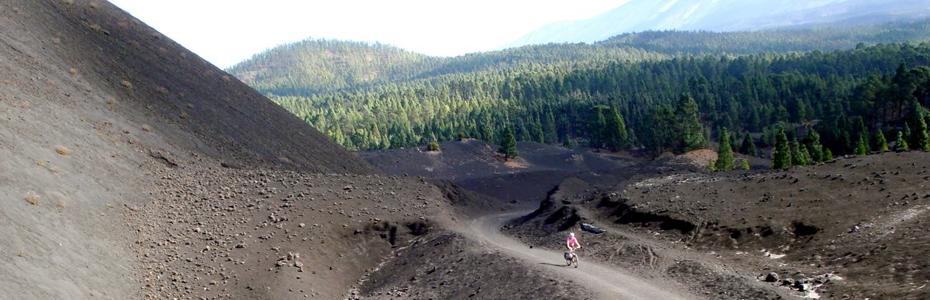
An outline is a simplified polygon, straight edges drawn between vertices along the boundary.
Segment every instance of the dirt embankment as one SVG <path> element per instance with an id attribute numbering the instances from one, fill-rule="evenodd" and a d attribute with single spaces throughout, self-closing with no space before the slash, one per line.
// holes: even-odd
<path id="1" fill-rule="evenodd" d="M 773 263 L 762 262 L 760 273 L 770 271 L 795 279 L 830 273 L 845 279 L 831 281 L 821 289 L 821 294 L 835 297 L 870 298 L 927 297 L 921 286 L 930 282 L 930 275 L 922 258 L 928 254 L 926 232 L 930 197 L 927 189 L 930 184 L 930 162 L 927 153 L 892 153 L 837 160 L 822 166 L 798 168 L 785 172 L 725 176 L 711 179 L 696 177 L 688 182 L 647 182 L 627 190 L 628 203 L 638 211 L 647 212 L 676 211 L 669 216 L 697 225 L 688 240 L 695 247 L 725 250 L 735 256 L 767 257 Z"/>
<path id="2" fill-rule="evenodd" d="M 784 290 L 802 290 L 805 295 L 835 298 L 927 298 L 925 286 L 930 280 L 925 261 L 930 241 L 926 236 L 930 207 L 930 162 L 927 153 L 891 153 L 841 159 L 819 166 L 795 168 L 785 172 L 729 173 L 721 174 L 679 173 L 640 180 L 586 198 L 577 208 L 590 222 L 629 231 L 635 235 L 647 235 L 689 251 L 713 253 L 714 258 L 774 287 Z"/>
<path id="3" fill-rule="evenodd" d="M 675 244 L 657 240 L 653 235 L 636 232 L 603 219 L 596 209 L 597 203 L 604 195 L 603 191 L 577 178 L 569 178 L 550 192 L 548 196 L 535 211 L 511 222 L 504 228 L 506 232 L 529 244 L 553 250 L 564 250 L 564 238 L 570 232 L 574 232 L 583 243 L 582 256 L 587 261 L 601 262 L 614 267 L 629 270 L 641 277 L 665 281 L 681 290 L 690 290 L 693 294 L 710 299 L 781 299 L 792 295 L 758 283 L 751 275 L 715 260 L 712 256 L 694 253 Z"/>

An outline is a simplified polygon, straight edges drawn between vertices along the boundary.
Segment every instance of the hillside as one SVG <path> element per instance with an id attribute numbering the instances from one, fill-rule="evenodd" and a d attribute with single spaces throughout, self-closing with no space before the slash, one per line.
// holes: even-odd
<path id="1" fill-rule="evenodd" d="M 153 144 L 181 155 L 194 151 L 204 153 L 215 159 L 232 161 L 265 162 L 270 165 L 288 165 L 293 168 L 317 171 L 336 171 L 367 172 L 370 168 L 354 159 L 350 154 L 330 143 L 320 134 L 245 85 L 132 18 L 117 13 L 115 9 L 101 2 L 92 2 L 95 6 L 45 2 L 27 5 L 15 1 L 4 5 L 5 28 L 4 39 L 7 70 L 4 74 L 8 81 L 25 81 L 26 85 L 6 84 L 4 89 L 18 89 L 7 93 L 5 104 L 32 106 L 24 103 L 29 96 L 37 99 L 65 97 L 58 102 L 43 101 L 32 105 L 44 108 L 28 109 L 28 113 L 43 112 L 50 116 L 77 110 L 89 112 L 69 117 L 53 117 L 62 120 L 75 120 L 83 125 L 118 134 L 126 127 L 137 129 L 147 123 L 148 132 L 157 133 L 165 141 Z M 40 123 L 34 125 L 18 122 L 17 127 L 4 127 L 11 132 L 17 132 L 13 128 L 39 133 L 52 131 L 52 124 Z M 100 116 L 107 114 L 125 115 L 124 125 Z M 37 65 L 24 70 L 13 66 L 31 62 Z M 50 84 L 51 91 L 38 90 Z"/>
<path id="2" fill-rule="evenodd" d="M 308 40 L 301 42 L 284 45 L 261 53 L 232 67 L 228 71 L 262 93 L 280 96 L 309 96 L 332 91 L 358 89 L 388 83 L 432 78 L 465 73 L 519 73 L 557 66 L 561 68 L 571 68 L 601 64 L 612 61 L 639 61 L 665 58 L 660 54 L 624 46 L 608 47 L 597 47 L 583 44 L 539 45 L 452 57 L 431 57 L 384 45 L 348 41 Z"/>
<path id="3" fill-rule="evenodd" d="M 565 177 L 572 176 L 585 178 L 594 182 L 610 182 L 631 172 L 641 159 L 630 155 L 594 152 L 585 148 L 570 149 L 558 146 L 527 142 L 518 144 L 517 149 L 521 156 L 513 161 L 507 163 L 496 152 L 496 146 L 479 140 L 469 139 L 461 141 L 453 141 L 441 143 L 441 151 L 425 151 L 422 147 L 360 152 L 359 155 L 369 163 L 389 174 L 420 176 L 436 180 L 449 181 L 463 188 L 514 204 L 523 205 L 533 205 Z"/>
<path id="4" fill-rule="evenodd" d="M 292 284 L 316 286 L 315 297 L 340 298 L 369 268 L 376 266 L 393 245 L 408 240 L 409 232 L 401 229 L 391 241 L 379 237 L 380 231 L 369 229 L 364 236 L 352 233 L 370 227 L 358 214 L 373 214 L 389 225 L 423 222 L 425 215 L 398 212 L 404 201 L 435 202 L 433 216 L 441 216 L 442 193 L 420 181 L 372 175 L 376 171 L 255 91 L 105 1 L 14 1 L 0 3 L 0 118 L 0 186 L 4 207 L 0 213 L 0 296 L 18 299 L 128 299 L 215 296 L 220 294 L 235 298 L 281 298 Z M 290 273 L 254 271 L 274 266 L 279 256 L 308 249 L 305 241 L 279 232 L 299 232 L 305 222 L 319 235 L 353 242 L 330 247 L 352 264 L 327 256 L 303 258 L 318 273 L 323 259 L 338 264 L 339 275 L 303 276 L 303 281 L 285 281 Z M 377 209 L 367 197 L 388 183 L 399 199 L 384 198 Z M 276 222 L 265 233 L 252 232 L 276 216 L 290 216 L 295 223 Z M 274 278 L 281 284 L 255 290 L 256 278 Z M 325 199 L 333 208 L 305 199 L 303 195 Z M 270 201 L 284 200 L 290 204 L 272 208 Z M 250 262 L 246 265 L 228 263 L 231 258 Z M 349 249 L 371 250 L 363 254 Z M 333 218 L 334 208 L 342 213 Z"/>
<path id="5" fill-rule="evenodd" d="M 845 25 L 867 24 L 930 16 L 927 1 L 884 0 L 880 1 L 864 0 L 775 1 L 761 0 L 731 0 L 717 1 L 695 0 L 673 0 L 663 1 L 633 0 L 601 15 L 585 20 L 560 22 L 546 26 L 528 34 L 509 45 L 514 46 L 559 42 L 595 42 L 620 34 L 651 30 L 703 30 L 720 32 L 725 31 L 751 31 L 784 27 L 793 27 L 835 23 L 841 23 Z"/>
<path id="6" fill-rule="evenodd" d="M 391 81 L 408 80 L 419 74 L 435 68 L 441 59 L 426 56 L 379 44 L 322 40 L 308 40 L 300 42 L 284 45 L 256 55 L 250 59 L 229 68 L 229 72 L 256 89 L 264 92 L 278 95 L 309 94 Z"/>
<path id="7" fill-rule="evenodd" d="M 895 113 L 879 117 L 869 111 L 891 105 L 876 90 L 896 85 L 890 82 L 902 63 L 917 74 L 926 63 L 924 41 L 930 39 L 930 21 L 920 20 L 850 26 L 831 25 L 752 32 L 705 32 L 653 31 L 622 35 L 594 44 L 557 44 L 537 45 L 449 58 L 435 58 L 433 66 L 398 64 L 393 67 L 408 69 L 407 77 L 322 92 L 313 88 L 276 87 L 274 77 L 254 84 L 261 92 L 271 94 L 273 100 L 350 150 L 388 149 L 421 146 L 431 140 L 448 141 L 464 136 L 497 143 L 503 130 L 513 130 L 518 140 L 556 144 L 582 144 L 600 148 L 606 146 L 597 129 L 605 126 L 595 114 L 613 115 L 614 108 L 624 127 L 623 140 L 612 148 L 645 149 L 658 154 L 665 150 L 680 152 L 694 147 L 676 147 L 675 137 L 652 133 L 663 114 L 673 109 L 683 93 L 696 99 L 705 142 L 712 139 L 723 126 L 743 137 L 749 133 L 758 147 L 772 146 L 777 127 L 794 128 L 815 126 L 834 154 L 852 153 L 861 134 L 868 138 L 880 130 L 886 136 L 894 137 L 908 111 L 899 108 L 908 104 L 894 99 Z M 923 75 L 894 77 L 900 79 L 923 81 Z M 270 52 L 281 54 L 300 50 L 287 48 Z M 261 56 L 273 61 L 273 56 Z"/>
<path id="8" fill-rule="evenodd" d="M 310 96 L 326 92 L 370 87 L 374 85 L 440 77 L 444 75 L 498 72 L 525 74 L 547 68 L 567 69 L 598 66 L 617 61 L 633 62 L 662 59 L 683 54 L 745 54 L 843 50 L 853 48 L 860 44 L 895 43 L 930 40 L 930 20 L 883 22 L 862 25 L 836 24 L 753 32 L 667 31 L 649 31 L 611 36 L 592 44 L 550 44 L 532 45 L 452 57 L 432 57 L 381 44 L 331 40 L 309 40 L 283 45 L 261 53 L 228 69 L 230 73 L 262 93 L 280 96 Z"/>
<path id="9" fill-rule="evenodd" d="M 866 46 L 844 51 L 777 54 L 761 54 L 737 57 L 708 55 L 631 63 L 615 63 L 576 69 L 545 68 L 525 73 L 469 73 L 380 85 L 364 89 L 327 93 L 309 97 L 272 97 L 275 101 L 309 122 L 349 149 L 385 149 L 424 145 L 431 139 L 442 141 L 453 140 L 461 135 L 497 143 L 505 130 L 513 130 L 517 140 L 556 144 L 583 144 L 597 148 L 644 149 L 656 154 L 668 151 L 680 153 L 698 148 L 726 127 L 743 141 L 747 134 L 759 149 L 773 146 L 779 128 L 785 129 L 790 138 L 803 139 L 809 127 L 819 132 L 823 143 L 834 155 L 853 153 L 860 138 L 870 142 L 881 132 L 888 141 L 907 125 L 916 128 L 912 114 L 914 100 L 926 107 L 928 72 L 928 43 Z M 616 143 L 613 147 L 605 143 L 609 120 Z M 686 125 L 696 138 L 684 142 L 681 127 Z"/>

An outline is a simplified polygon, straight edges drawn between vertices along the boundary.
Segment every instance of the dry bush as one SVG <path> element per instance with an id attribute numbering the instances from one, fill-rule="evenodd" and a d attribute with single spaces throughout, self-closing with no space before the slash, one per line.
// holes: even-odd
<path id="1" fill-rule="evenodd" d="M 41 167 L 55 174 L 59 173 L 59 170 L 55 167 L 51 165 L 50 161 L 44 160 L 36 160 L 36 165 Z"/>
<path id="2" fill-rule="evenodd" d="M 70 149 L 62 145 L 59 145 L 55 147 L 55 151 L 60 155 L 65 156 L 71 155 L 73 151 Z"/>
<path id="3" fill-rule="evenodd" d="M 24 200 L 31 205 L 36 206 L 39 204 L 40 196 L 36 193 L 32 191 L 28 192 Z"/>

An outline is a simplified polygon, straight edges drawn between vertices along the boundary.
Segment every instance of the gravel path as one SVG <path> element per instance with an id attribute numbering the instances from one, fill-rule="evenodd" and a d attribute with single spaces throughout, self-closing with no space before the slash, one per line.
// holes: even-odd
<path id="1" fill-rule="evenodd" d="M 477 218 L 459 226 L 462 234 L 490 248 L 497 249 L 510 256 L 517 258 L 542 271 L 550 272 L 571 281 L 575 284 L 581 284 L 604 299 L 693 299 L 698 298 L 684 292 L 671 290 L 666 286 L 640 278 L 622 270 L 595 263 L 585 261 L 582 253 L 579 268 L 569 268 L 564 266 L 564 260 L 559 252 L 537 248 L 532 248 L 500 232 L 501 226 L 507 221 L 527 213 L 523 211 L 493 214 Z"/>

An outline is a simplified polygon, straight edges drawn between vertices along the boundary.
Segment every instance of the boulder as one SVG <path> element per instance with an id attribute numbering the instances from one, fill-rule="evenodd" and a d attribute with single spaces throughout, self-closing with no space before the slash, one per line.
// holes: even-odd
<path id="1" fill-rule="evenodd" d="M 580 228 L 584 231 L 596 234 L 601 234 L 605 232 L 605 230 L 588 223 L 582 223 Z"/>

